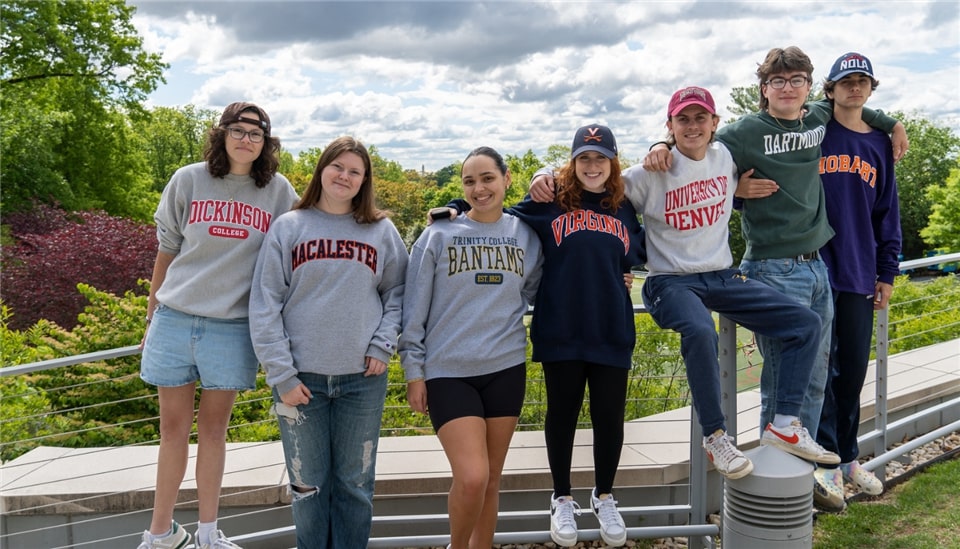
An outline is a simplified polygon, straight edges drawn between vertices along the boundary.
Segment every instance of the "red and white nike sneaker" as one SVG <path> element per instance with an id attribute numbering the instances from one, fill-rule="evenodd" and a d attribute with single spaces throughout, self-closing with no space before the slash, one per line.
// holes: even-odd
<path id="1" fill-rule="evenodd" d="M 824 464 L 840 464 L 840 457 L 835 453 L 829 452 L 813 440 L 806 428 L 802 426 L 799 420 L 795 420 L 785 427 L 775 427 L 772 422 L 767 425 L 761 437 L 760 445 L 770 445 L 801 458 L 812 462 Z"/>

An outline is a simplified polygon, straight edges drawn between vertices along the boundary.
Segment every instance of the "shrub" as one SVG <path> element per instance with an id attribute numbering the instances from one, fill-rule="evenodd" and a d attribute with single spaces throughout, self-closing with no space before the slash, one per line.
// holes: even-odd
<path id="1" fill-rule="evenodd" d="M 7 322 L 12 329 L 25 329 L 41 319 L 69 328 L 77 325 L 77 316 L 83 309 L 86 300 L 77 290 L 79 282 L 86 283 L 105 291 L 120 294 L 138 288 L 137 280 L 150 278 L 157 247 L 154 227 L 127 219 L 110 216 L 101 211 L 68 213 L 49 205 L 35 204 L 30 211 L 6 215 L 4 219 L 14 244 L 4 246 L 2 252 L 3 265 L 0 296 L 14 314 Z"/>

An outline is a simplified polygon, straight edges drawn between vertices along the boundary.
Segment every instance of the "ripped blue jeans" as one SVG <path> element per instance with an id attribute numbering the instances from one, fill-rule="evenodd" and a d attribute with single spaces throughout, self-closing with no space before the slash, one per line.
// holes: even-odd
<path id="1" fill-rule="evenodd" d="M 302 373 L 297 376 L 314 395 L 309 404 L 297 407 L 295 411 L 282 404 L 275 389 L 274 400 L 293 500 L 292 509 L 298 549 L 358 548 L 367 546 L 372 522 L 376 455 L 387 384 L 387 375 L 364 377 L 362 373 L 336 376 Z"/>

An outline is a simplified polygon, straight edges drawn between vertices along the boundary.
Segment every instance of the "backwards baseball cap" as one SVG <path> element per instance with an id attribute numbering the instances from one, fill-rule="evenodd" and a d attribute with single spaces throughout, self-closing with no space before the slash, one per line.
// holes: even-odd
<path id="1" fill-rule="evenodd" d="M 689 86 L 676 91 L 671 98 L 668 107 L 668 118 L 676 115 L 689 105 L 698 105 L 703 107 L 711 114 L 716 114 L 715 103 L 709 91 L 703 88 L 694 86 Z"/>
<path id="2" fill-rule="evenodd" d="M 862 73 L 870 77 L 871 79 L 876 80 L 873 72 L 872 65 L 868 58 L 856 52 L 850 52 L 843 55 L 836 60 L 832 67 L 827 80 L 836 82 L 851 74 Z"/>
<path id="3" fill-rule="evenodd" d="M 271 126 L 269 117 L 264 110 L 253 103 L 247 102 L 234 102 L 227 106 L 224 110 L 219 123 L 220 128 L 236 122 L 243 122 L 258 125 L 269 136 Z"/>
<path id="4" fill-rule="evenodd" d="M 618 155 L 615 137 L 609 128 L 602 125 L 594 124 L 579 128 L 573 140 L 571 157 L 575 158 L 581 154 L 588 151 L 593 151 L 598 152 L 607 158 L 612 159 Z"/>

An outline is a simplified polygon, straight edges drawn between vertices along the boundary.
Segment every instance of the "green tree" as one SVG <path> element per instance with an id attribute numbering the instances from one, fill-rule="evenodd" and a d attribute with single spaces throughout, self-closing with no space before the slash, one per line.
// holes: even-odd
<path id="1" fill-rule="evenodd" d="M 517 203 L 525 196 L 527 192 L 534 173 L 544 165 L 536 156 L 532 150 L 528 150 L 523 156 L 506 155 L 505 160 L 512 179 L 511 185 L 507 190 L 504 202 L 507 207 Z"/>
<path id="2" fill-rule="evenodd" d="M 955 167 L 943 185 L 932 185 L 926 189 L 927 197 L 932 206 L 928 225 L 921 230 L 920 234 L 924 241 L 932 247 L 949 252 L 960 251 L 960 163 Z"/>
<path id="3" fill-rule="evenodd" d="M 162 191 L 175 171 L 183 166 L 203 160 L 203 149 L 208 129 L 217 123 L 219 113 L 209 109 L 197 109 L 193 104 L 178 108 L 168 107 L 156 107 L 145 116 L 136 118 L 132 122 L 133 129 L 141 141 L 141 148 L 146 155 L 146 162 L 151 181 L 151 189 L 158 192 Z"/>
<path id="4" fill-rule="evenodd" d="M 546 153 L 543 158 L 543 165 L 553 168 L 559 168 L 565 165 L 570 159 L 571 150 L 568 146 L 560 144 L 549 145 Z"/>
<path id="5" fill-rule="evenodd" d="M 5 212 L 27 206 L 26 199 L 35 197 L 76 209 L 103 208 L 112 213 L 142 218 L 150 216 L 153 202 L 145 160 L 128 120 L 144 114 L 140 103 L 157 87 L 166 66 L 157 54 L 146 53 L 131 21 L 134 10 L 121 0 L 105 0 L 94 2 L 13 0 L 0 4 L 3 23 L 0 33 L 0 120 L 3 134 L 0 167 L 3 173 L 2 206 Z"/>
<path id="6" fill-rule="evenodd" d="M 920 231 L 927 226 L 934 203 L 932 199 L 941 195 L 936 194 L 932 197 L 927 193 L 927 188 L 945 185 L 953 169 L 957 168 L 957 160 L 960 153 L 960 138 L 948 127 L 927 119 L 916 113 L 908 115 L 896 111 L 892 115 L 904 124 L 910 143 L 910 151 L 895 167 L 898 189 L 902 234 L 902 253 L 905 259 L 923 258 L 926 247 Z"/>

